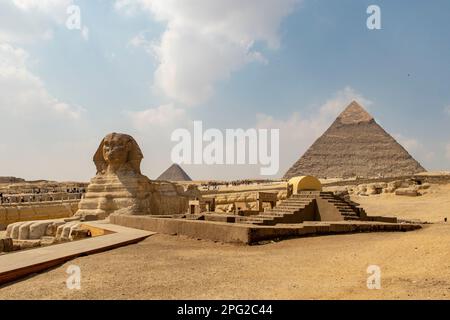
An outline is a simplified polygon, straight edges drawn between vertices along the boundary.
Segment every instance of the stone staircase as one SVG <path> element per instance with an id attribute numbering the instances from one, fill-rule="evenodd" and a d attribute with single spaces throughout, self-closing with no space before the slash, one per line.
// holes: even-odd
<path id="1" fill-rule="evenodd" d="M 366 216 L 364 209 L 358 207 L 358 204 L 345 199 L 341 197 L 336 196 L 331 192 L 320 192 L 319 198 L 327 201 L 335 207 L 339 212 L 343 216 L 344 220 L 361 220 L 361 216 L 362 217 Z"/>
<path id="2" fill-rule="evenodd" d="M 312 221 L 318 208 L 315 200 L 319 198 L 326 201 L 337 209 L 344 220 L 360 220 L 361 216 L 365 216 L 365 213 L 363 209 L 357 207 L 357 204 L 351 202 L 336 196 L 331 192 L 305 191 L 298 194 L 293 195 L 289 198 L 280 202 L 275 208 L 266 210 L 258 215 L 245 217 L 239 217 L 236 222 L 257 225 L 275 225 L 281 223 L 287 224 L 292 223 L 300 223 L 304 221 Z"/>

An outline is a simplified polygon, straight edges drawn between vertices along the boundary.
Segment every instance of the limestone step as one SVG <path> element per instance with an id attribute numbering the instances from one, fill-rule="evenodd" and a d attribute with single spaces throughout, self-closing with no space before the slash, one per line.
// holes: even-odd
<path id="1" fill-rule="evenodd" d="M 264 215 L 270 216 L 274 217 L 283 216 L 286 214 L 290 214 L 289 213 L 276 211 L 271 212 L 267 212 L 267 211 L 262 214 Z"/>
<path id="2" fill-rule="evenodd" d="M 309 203 L 283 203 L 276 206 L 277 207 L 283 207 L 281 206 L 290 207 L 299 207 L 303 208 L 309 205 Z"/>
<path id="3" fill-rule="evenodd" d="M 335 207 L 340 208 L 353 208 L 351 205 L 347 204 L 335 204 Z"/>
<path id="4" fill-rule="evenodd" d="M 275 209 L 270 209 L 277 212 L 285 212 L 289 213 L 298 211 L 302 209 L 303 208 L 297 209 L 299 208 L 288 208 L 278 207 L 273 208 Z M 268 212 L 270 212 L 269 210 Z"/>
<path id="5" fill-rule="evenodd" d="M 285 218 L 287 216 L 292 216 L 288 214 L 286 215 L 277 216 L 267 215 L 263 214 L 265 215 L 261 215 L 257 216 L 260 217 L 264 219 L 271 219 L 273 220 L 279 218 Z"/>
<path id="6" fill-rule="evenodd" d="M 341 212 L 341 215 L 346 216 L 358 216 L 356 213 L 352 212 Z"/>
<path id="7" fill-rule="evenodd" d="M 285 200 L 284 199 L 281 203 L 287 202 L 298 203 L 309 203 L 315 199 L 316 198 L 309 198 L 305 199 L 301 198 L 290 198 Z"/>
<path id="8" fill-rule="evenodd" d="M 340 214 L 343 216 L 355 216 L 359 217 L 359 215 L 353 212 L 341 212 Z"/>
<path id="9" fill-rule="evenodd" d="M 332 194 L 320 194 L 319 197 L 324 198 L 334 198 L 336 197 Z"/>
<path id="10" fill-rule="evenodd" d="M 306 204 L 311 203 L 311 199 L 306 200 L 298 199 L 287 199 L 289 200 L 285 200 L 280 203 L 281 204 L 291 203 L 294 204 Z"/>
<path id="11" fill-rule="evenodd" d="M 331 203 L 338 204 L 340 204 L 345 203 L 341 200 L 335 199 L 326 199 L 322 198 L 322 199 L 327 201 Z"/>
<path id="12" fill-rule="evenodd" d="M 276 218 L 274 217 L 269 217 L 271 216 L 265 217 L 266 216 L 256 215 L 258 216 L 246 217 L 240 220 L 243 221 L 257 221 L 270 220 Z"/>
<path id="13" fill-rule="evenodd" d="M 247 224 L 262 225 L 263 225 L 266 223 L 262 220 L 243 220 L 238 223 Z"/>
<path id="14" fill-rule="evenodd" d="M 338 210 L 349 211 L 356 211 L 356 209 L 351 207 L 344 207 L 346 208 L 342 207 L 341 208 L 337 208 Z"/>
<path id="15" fill-rule="evenodd" d="M 256 216 L 246 217 L 241 217 L 240 216 L 239 221 L 259 221 L 261 220 L 257 214 Z"/>
<path id="16" fill-rule="evenodd" d="M 356 216 L 351 216 L 352 215 L 348 216 L 341 216 L 345 219 L 343 220 L 360 220 L 360 217 Z"/>
<path id="17" fill-rule="evenodd" d="M 357 221 L 355 220 L 360 220 L 360 218 L 358 217 L 346 217 L 348 216 L 344 217 L 344 220 L 349 221 L 347 220 Z"/>
<path id="18" fill-rule="evenodd" d="M 296 194 L 298 195 L 293 195 L 288 199 L 313 199 L 317 197 L 319 195 L 302 195 Z"/>
<path id="19" fill-rule="evenodd" d="M 281 208 L 290 209 L 294 209 L 298 210 L 303 209 L 307 206 L 305 205 L 298 205 L 288 204 L 284 204 L 282 205 L 281 205 L 274 207 L 278 209 Z"/>

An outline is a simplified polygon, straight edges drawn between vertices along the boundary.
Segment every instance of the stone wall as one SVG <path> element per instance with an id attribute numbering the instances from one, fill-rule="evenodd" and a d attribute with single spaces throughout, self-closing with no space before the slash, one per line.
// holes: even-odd
<path id="1" fill-rule="evenodd" d="M 55 202 L 57 201 L 49 202 L 32 203 L 12 204 L 4 204 L 0 206 L 0 230 L 4 230 L 8 224 L 21 221 L 55 219 L 71 217 L 78 209 L 79 200 L 64 200 L 66 201 Z"/>
<path id="2" fill-rule="evenodd" d="M 3 194 L 1 199 L 0 204 L 19 204 L 34 202 L 45 202 L 67 200 L 80 200 L 84 194 L 80 193 L 74 193 L 58 192 L 53 193 L 31 194 Z"/>
<path id="3" fill-rule="evenodd" d="M 234 211 L 234 205 L 236 202 L 243 203 L 247 203 L 247 210 L 258 210 L 258 204 L 257 199 L 259 191 L 268 192 L 272 192 L 277 193 L 277 199 L 278 201 L 286 199 L 287 193 L 286 188 L 282 188 L 281 190 L 277 188 L 272 190 L 270 189 L 262 189 L 258 191 L 225 192 L 213 194 L 209 194 L 202 196 L 207 199 L 210 198 L 215 198 L 215 202 L 216 212 L 230 212 Z"/>

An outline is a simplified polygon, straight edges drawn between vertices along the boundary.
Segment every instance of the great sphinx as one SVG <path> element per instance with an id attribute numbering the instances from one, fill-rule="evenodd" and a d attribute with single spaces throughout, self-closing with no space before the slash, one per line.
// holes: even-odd
<path id="1" fill-rule="evenodd" d="M 158 181 L 152 181 L 141 173 L 140 167 L 143 155 L 134 138 L 127 134 L 111 133 L 102 140 L 93 158 L 97 171 L 96 176 L 92 178 L 84 198 L 80 202 L 78 211 L 75 216 L 86 220 L 97 219 L 103 219 L 112 214 L 141 215 L 168 215 L 184 213 L 187 211 L 189 198 L 184 191 L 183 187 L 170 182 Z"/>
<path id="2" fill-rule="evenodd" d="M 7 228 L 7 237 L 16 240 L 38 240 L 45 236 L 51 237 L 55 241 L 65 241 L 77 238 L 75 232 L 82 226 L 82 221 L 91 220 L 102 220 L 111 215 L 170 215 L 186 213 L 188 208 L 189 199 L 193 197 L 199 197 L 199 189 L 190 187 L 185 192 L 183 187 L 167 181 L 152 181 L 141 173 L 140 167 L 143 155 L 136 141 L 130 135 L 115 133 L 110 133 L 102 141 L 93 158 L 97 171 L 96 176 L 91 180 L 84 198 L 80 201 L 78 210 L 73 217 L 65 219 L 30 221 L 23 221 L 10 224 Z"/>

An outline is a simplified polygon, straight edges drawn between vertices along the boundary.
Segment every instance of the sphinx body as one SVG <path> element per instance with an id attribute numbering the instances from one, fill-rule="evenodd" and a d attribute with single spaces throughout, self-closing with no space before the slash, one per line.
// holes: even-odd
<path id="1" fill-rule="evenodd" d="M 47 236 L 52 237 L 56 241 L 66 241 L 76 239 L 82 233 L 79 229 L 83 227 L 80 221 L 93 220 L 102 220 L 113 214 L 118 215 L 122 214 L 129 215 L 169 215 L 187 213 L 189 198 L 198 197 L 199 189 L 184 191 L 183 187 L 170 182 L 160 181 L 152 181 L 145 176 L 141 174 L 140 165 L 143 158 L 142 152 L 134 139 L 130 135 L 111 133 L 104 138 L 94 156 L 94 162 L 97 168 L 97 174 L 91 180 L 84 198 L 80 201 L 78 210 L 72 218 L 64 219 L 18 222 L 8 225 L 6 235 L 16 241 L 21 240 L 37 240 Z"/>
<path id="2" fill-rule="evenodd" d="M 152 181 L 147 177 L 141 174 L 140 165 L 143 158 L 142 152 L 134 139 L 130 135 L 111 133 L 104 138 L 94 156 L 94 162 L 97 168 L 97 173 L 88 186 L 86 195 L 81 201 L 77 212 L 75 216 L 88 220 L 103 219 L 112 214 L 143 215 L 171 215 L 187 212 L 189 198 L 185 193 L 183 187 L 169 182 L 159 181 Z"/>

